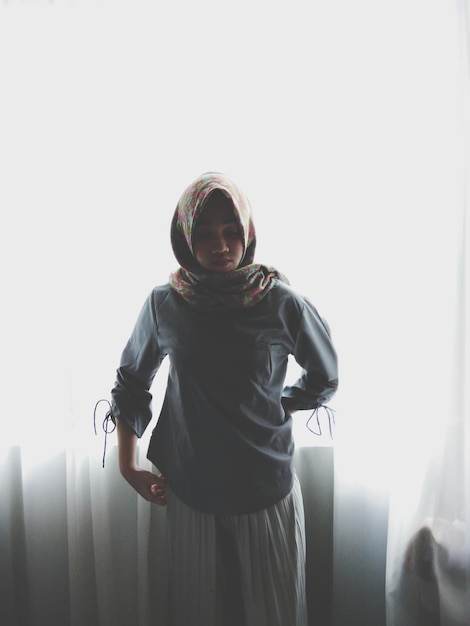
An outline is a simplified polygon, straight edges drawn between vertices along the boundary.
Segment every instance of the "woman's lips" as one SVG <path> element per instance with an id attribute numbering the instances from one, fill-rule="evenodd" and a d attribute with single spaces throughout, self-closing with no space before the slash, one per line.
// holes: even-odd
<path id="1" fill-rule="evenodd" d="M 219 267 L 223 267 L 228 265 L 231 263 L 231 259 L 224 258 L 222 259 L 214 260 L 212 263 L 212 265 Z"/>

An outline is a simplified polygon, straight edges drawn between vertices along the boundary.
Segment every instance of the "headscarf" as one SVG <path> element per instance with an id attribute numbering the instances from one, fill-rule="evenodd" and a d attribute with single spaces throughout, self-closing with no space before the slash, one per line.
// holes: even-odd
<path id="1" fill-rule="evenodd" d="M 179 269 L 172 273 L 169 280 L 171 286 L 191 305 L 200 309 L 215 310 L 250 307 L 260 301 L 274 286 L 277 280 L 288 282 L 286 278 L 274 268 L 253 263 L 256 244 L 256 237 L 250 204 L 245 194 L 229 179 L 221 173 L 209 172 L 197 178 L 183 193 L 177 205 L 171 224 L 171 243 L 176 258 L 180 265 Z M 226 273 L 210 272 L 202 268 L 195 258 L 192 239 L 195 225 L 211 193 L 218 189 L 231 200 L 236 220 L 242 234 L 244 251 L 241 261 L 237 269 Z"/>

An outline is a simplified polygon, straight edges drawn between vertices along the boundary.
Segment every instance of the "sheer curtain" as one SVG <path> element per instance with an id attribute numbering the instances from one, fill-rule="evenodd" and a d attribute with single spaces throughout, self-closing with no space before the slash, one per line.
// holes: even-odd
<path id="1" fill-rule="evenodd" d="M 464 0 L 325 1 L 263 2 L 115 2 L 56 2 L 5 2 L 0 10 L 0 111 L 2 308 L 2 399 L 0 451 L 0 622 L 5 624 L 116 625 L 166 623 L 165 512 L 141 502 L 117 473 L 115 433 L 108 436 L 106 467 L 102 468 L 104 403 L 97 408 L 98 435 L 93 431 L 93 410 L 98 399 L 108 398 L 120 354 L 146 294 L 175 268 L 168 236 L 171 214 L 182 189 L 197 175 L 212 168 L 225 172 L 246 189 L 254 209 L 258 233 L 258 260 L 278 266 L 315 304 L 331 325 L 341 364 L 341 388 L 332 404 L 336 418 L 333 443 L 323 421 L 321 438 L 306 429 L 307 414 L 297 416 L 297 465 L 307 505 L 311 622 L 325 625 L 460 626 L 468 624 L 468 393 L 468 163 L 469 132 L 468 5 Z M 157 415 L 167 372 L 163 366 L 154 385 L 154 408 Z M 145 465 L 146 437 L 139 448 Z"/>
<path id="2" fill-rule="evenodd" d="M 387 624 L 404 626 L 425 625 L 462 626 L 470 623 L 470 551 L 468 522 L 470 509 L 469 437 L 470 427 L 469 398 L 469 317 L 468 300 L 470 292 L 469 238 L 470 128 L 470 19 L 468 3 L 462 2 L 458 4 L 460 26 L 459 39 L 461 50 L 462 162 L 458 170 L 462 178 L 460 201 L 455 204 L 454 234 L 445 247 L 447 254 L 443 257 L 440 248 L 452 232 L 448 225 L 452 223 L 451 208 L 447 210 L 439 221 L 436 255 L 438 266 L 433 281 L 433 291 L 441 301 L 439 318 L 435 317 L 429 333 L 428 357 L 430 361 L 428 397 L 412 417 L 422 443 L 418 448 L 415 441 L 401 448 L 400 464 L 390 487 L 390 515 L 387 572 Z M 436 340 L 436 321 L 441 328 Z"/>

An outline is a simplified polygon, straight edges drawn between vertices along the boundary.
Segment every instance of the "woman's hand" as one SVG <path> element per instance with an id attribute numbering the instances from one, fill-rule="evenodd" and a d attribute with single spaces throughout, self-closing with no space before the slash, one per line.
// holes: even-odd
<path id="1" fill-rule="evenodd" d="M 146 500 L 159 505 L 164 506 L 167 501 L 167 490 L 164 477 L 142 469 L 137 466 L 136 461 L 137 435 L 126 423 L 118 419 L 117 424 L 119 467 L 122 475 L 131 486 Z"/>
<path id="2" fill-rule="evenodd" d="M 158 475 L 135 466 L 121 469 L 121 473 L 128 483 L 136 490 L 138 494 L 146 500 L 155 504 L 162 506 L 166 505 L 167 499 L 167 489 L 165 480 L 162 474 Z"/>

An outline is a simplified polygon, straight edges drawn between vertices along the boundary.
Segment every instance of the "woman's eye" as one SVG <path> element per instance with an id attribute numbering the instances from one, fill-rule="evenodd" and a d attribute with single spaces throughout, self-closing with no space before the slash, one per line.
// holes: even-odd
<path id="1" fill-rule="evenodd" d="M 196 238 L 200 239 L 209 238 L 210 236 L 210 232 L 208 231 L 195 230 L 194 235 Z"/>
<path id="2" fill-rule="evenodd" d="M 241 236 L 239 231 L 235 229 L 226 232 L 226 236 L 232 239 L 237 238 L 238 238 Z"/>

